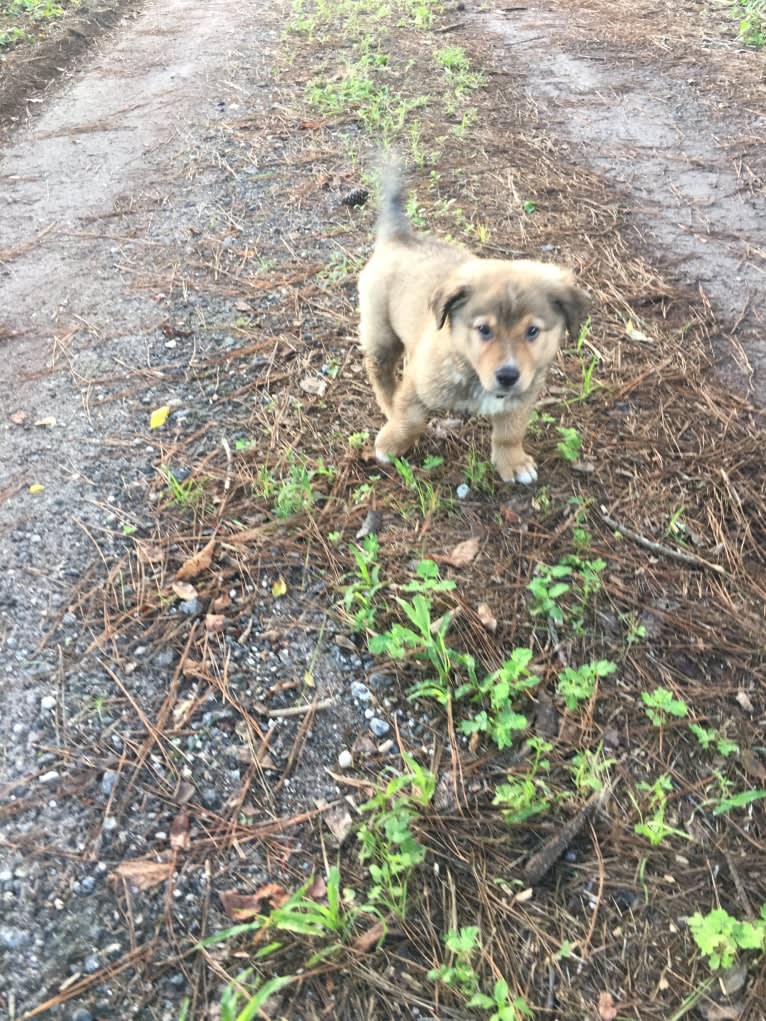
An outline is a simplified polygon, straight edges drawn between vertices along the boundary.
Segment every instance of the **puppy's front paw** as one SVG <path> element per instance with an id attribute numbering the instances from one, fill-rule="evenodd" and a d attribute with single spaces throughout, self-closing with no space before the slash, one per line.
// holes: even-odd
<path id="1" fill-rule="evenodd" d="M 391 464 L 391 457 L 382 449 L 376 444 L 375 451 L 375 456 L 377 461 L 382 464 Z"/>
<path id="2" fill-rule="evenodd" d="M 517 482 L 525 485 L 529 485 L 537 480 L 538 476 L 536 464 L 533 458 L 523 452 L 521 457 L 513 460 L 509 458 L 495 464 L 504 482 Z"/>

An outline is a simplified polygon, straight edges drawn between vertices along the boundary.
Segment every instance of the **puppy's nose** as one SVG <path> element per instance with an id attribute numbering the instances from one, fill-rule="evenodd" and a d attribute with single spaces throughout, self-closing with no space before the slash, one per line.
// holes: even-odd
<path id="1" fill-rule="evenodd" d="M 516 384 L 520 377 L 520 371 L 515 365 L 505 365 L 496 370 L 495 377 L 498 384 L 504 388 L 510 388 Z"/>

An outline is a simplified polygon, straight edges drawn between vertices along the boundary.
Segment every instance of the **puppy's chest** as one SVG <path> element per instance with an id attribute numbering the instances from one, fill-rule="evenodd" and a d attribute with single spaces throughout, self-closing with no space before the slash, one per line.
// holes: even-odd
<path id="1" fill-rule="evenodd" d="M 465 414 L 483 416 L 491 416 L 508 412 L 512 407 L 514 403 L 510 397 L 501 398 L 486 391 L 482 386 L 478 378 L 468 379 L 456 373 L 450 379 L 444 395 L 444 408 Z"/>

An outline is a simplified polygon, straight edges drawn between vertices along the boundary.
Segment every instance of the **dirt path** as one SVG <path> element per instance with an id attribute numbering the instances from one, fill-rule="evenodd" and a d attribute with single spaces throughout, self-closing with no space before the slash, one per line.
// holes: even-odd
<path id="1" fill-rule="evenodd" d="M 720 316 L 721 333 L 712 340 L 733 385 L 749 390 L 761 405 L 766 403 L 766 127 L 763 88 L 758 69 L 762 54 L 740 57 L 737 78 L 733 80 L 726 41 L 716 34 L 703 32 L 702 11 L 692 12 L 700 28 L 690 39 L 683 38 L 684 13 L 631 9 L 611 18 L 609 5 L 594 4 L 579 6 L 538 5 L 476 15 L 472 23 L 496 36 L 494 55 L 496 65 L 519 77 L 547 127 L 556 131 L 569 157 L 610 179 L 625 208 L 632 231 L 671 281 L 704 294 Z"/>
<path id="2" fill-rule="evenodd" d="M 0 641 L 0 1013 L 8 1017 L 176 1019 L 186 998 L 193 1018 L 216 1017 L 221 965 L 186 955 L 191 941 L 228 923 L 218 895 L 277 881 L 297 886 L 326 850 L 318 850 L 315 816 L 362 785 L 338 780 L 338 758 L 389 765 L 402 747 L 434 753 L 427 712 L 391 694 L 392 681 L 329 614 L 340 569 L 323 579 L 307 567 L 306 543 L 327 546 L 333 527 L 357 535 L 376 470 L 345 449 L 371 402 L 354 355 L 354 266 L 370 232 L 337 198 L 362 182 L 363 167 L 322 135 L 329 118 L 305 116 L 303 90 L 318 68 L 278 60 L 289 5 L 252 0 L 211 4 L 165 0 L 145 3 L 136 17 L 100 42 L 46 110 L 8 143 L 0 169 L 0 285 L 2 292 L 0 403 Z M 491 104 L 496 83 L 511 78 L 561 146 L 552 157 L 606 177 L 625 239 L 690 294 L 701 288 L 719 318 L 714 344 L 723 369 L 757 403 L 766 400 L 763 99 L 716 110 L 715 82 L 626 32 L 620 45 L 596 3 L 585 6 L 530 5 L 504 12 L 456 11 L 453 41 L 485 47 Z M 334 484 L 355 485 L 354 506 L 285 540 L 261 510 L 257 456 L 271 467 L 280 447 L 320 454 L 335 435 L 342 439 Z M 177 568 L 226 522 L 224 510 L 238 471 L 242 494 L 235 523 L 256 547 L 232 531 L 205 593 L 175 602 L 169 588 Z M 525 493 L 507 511 L 508 523 L 525 513 L 548 545 L 524 557 L 549 555 L 571 518 L 569 504 L 550 528 Z M 123 861 L 170 865 L 173 881 L 134 896 L 117 870 Z M 486 583 L 514 633 L 523 578 L 509 565 Z M 714 656 L 714 676 L 745 677 L 751 649 L 736 637 Z M 485 530 L 499 515 L 469 501 L 444 529 Z M 172 488 L 198 484 L 205 500 L 182 495 L 170 532 L 158 526 L 156 513 L 169 499 Z M 629 603 L 638 620 L 646 604 L 665 614 L 677 606 L 658 586 Z M 439 530 L 414 528 L 399 561 L 414 564 Z M 758 489 L 744 452 L 745 479 L 726 513 L 732 521 Z M 635 413 L 630 381 L 605 430 L 611 437 Z M 717 518 L 714 551 L 696 544 L 709 519 L 695 531 L 691 562 L 724 554 Z M 232 624 L 223 637 L 205 617 L 217 602 Z M 149 415 L 162 406 L 171 410 L 166 428 L 149 430 Z M 178 864 L 190 819 L 196 855 Z M 647 298 L 647 316 L 667 293 L 659 288 Z M 518 566 L 521 553 L 504 544 L 499 554 Z M 468 639 L 482 629 L 466 609 Z M 597 236 L 580 260 L 587 275 Z M 291 692 L 310 692 L 296 714 Z M 758 545 L 755 524 L 740 543 Z M 254 459 L 232 469 L 239 449 Z M 389 520 L 399 505 L 382 501 Z"/>

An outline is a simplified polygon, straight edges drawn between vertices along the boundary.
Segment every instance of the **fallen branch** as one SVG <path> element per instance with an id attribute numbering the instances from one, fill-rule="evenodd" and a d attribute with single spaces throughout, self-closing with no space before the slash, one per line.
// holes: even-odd
<path id="1" fill-rule="evenodd" d="M 608 515 L 602 506 L 601 511 L 602 519 L 609 527 L 635 542 L 639 545 L 658 555 L 694 566 L 701 567 L 712 570 L 719 574 L 726 574 L 725 570 L 721 565 L 710 562 L 694 554 L 673 549 L 649 539 L 627 528 Z"/>

